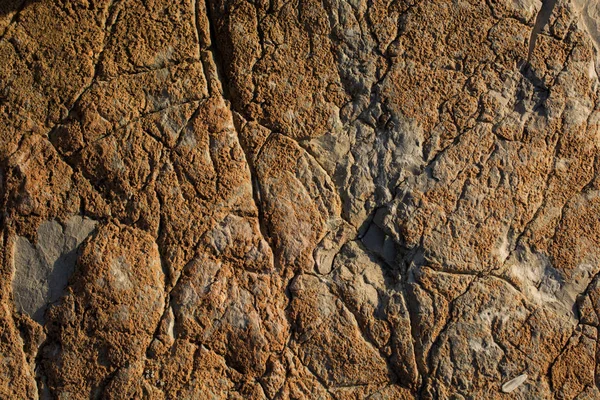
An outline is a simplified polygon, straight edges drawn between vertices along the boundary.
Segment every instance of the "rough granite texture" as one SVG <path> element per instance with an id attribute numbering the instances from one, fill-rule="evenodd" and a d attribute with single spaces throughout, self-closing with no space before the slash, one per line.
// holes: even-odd
<path id="1" fill-rule="evenodd" d="M 251 0 L 0 0 L 0 379 L 1 399 L 600 399 L 600 79 L 600 3 L 583 0 Z"/>

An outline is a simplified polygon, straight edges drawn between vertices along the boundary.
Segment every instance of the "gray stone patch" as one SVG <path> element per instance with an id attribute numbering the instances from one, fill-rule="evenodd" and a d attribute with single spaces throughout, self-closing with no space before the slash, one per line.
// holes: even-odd
<path id="1" fill-rule="evenodd" d="M 374 223 L 371 223 L 361 240 L 364 246 L 368 249 L 381 257 L 390 265 L 395 265 L 398 254 L 395 243 L 392 237 L 388 235 L 378 226 Z"/>
<path id="2" fill-rule="evenodd" d="M 600 2 L 597 0 L 575 0 L 575 4 L 580 14 L 580 20 L 589 34 L 592 41 L 597 50 L 600 50 Z"/>
<path id="3" fill-rule="evenodd" d="M 83 241 L 94 229 L 97 222 L 88 218 L 73 215 L 63 226 L 56 221 L 47 221 L 41 224 L 37 232 L 36 243 L 32 243 L 25 237 L 17 236 L 14 243 L 13 258 L 14 277 L 12 285 L 15 304 L 18 311 L 28 314 L 33 319 L 41 324 L 44 324 L 44 315 L 48 304 L 57 301 L 61 296 L 68 283 L 68 279 L 74 271 L 77 257 L 77 249 Z"/>
<path id="4" fill-rule="evenodd" d="M 527 380 L 528 376 L 527 374 L 522 374 L 513 379 L 509 380 L 509 381 L 502 385 L 502 392 L 505 393 L 509 393 L 515 390 Z"/>

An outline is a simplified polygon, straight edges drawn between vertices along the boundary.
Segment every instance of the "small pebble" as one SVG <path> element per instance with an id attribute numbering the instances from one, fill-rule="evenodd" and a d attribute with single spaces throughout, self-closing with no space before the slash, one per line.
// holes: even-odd
<path id="1" fill-rule="evenodd" d="M 507 393 L 509 393 L 513 391 L 527 380 L 528 376 L 527 374 L 522 374 L 510 380 L 502 385 L 502 392 Z"/>

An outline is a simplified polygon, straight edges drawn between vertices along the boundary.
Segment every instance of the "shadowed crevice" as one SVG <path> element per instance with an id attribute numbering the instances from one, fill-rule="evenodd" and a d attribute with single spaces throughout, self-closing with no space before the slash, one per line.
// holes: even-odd
<path id="1" fill-rule="evenodd" d="M 534 27 L 531 34 L 529 42 L 529 47 L 527 61 L 529 63 L 536 44 L 537 38 L 544 28 L 548 23 L 557 2 L 557 0 L 544 0 L 542 6 L 537 15 L 535 22 Z"/>
<path id="2" fill-rule="evenodd" d="M 17 13 L 23 9 L 26 5 L 32 3 L 33 0 L 0 0 L 0 15 L 6 15 L 16 11 Z"/>

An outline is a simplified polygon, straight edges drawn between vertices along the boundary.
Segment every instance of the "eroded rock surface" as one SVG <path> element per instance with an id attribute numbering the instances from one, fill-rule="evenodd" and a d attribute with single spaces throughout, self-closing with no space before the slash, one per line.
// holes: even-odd
<path id="1" fill-rule="evenodd" d="M 0 3 L 0 191 L 3 211 L 0 221 L 0 398 L 117 399 L 469 399 L 599 399 L 600 254 L 599 3 L 585 0 L 432 0 L 165 1 L 161 0 L 9 0 Z"/>
<path id="2" fill-rule="evenodd" d="M 55 302 L 61 297 L 70 277 L 74 271 L 78 248 L 81 243 L 94 229 L 95 221 L 75 216 L 67 220 L 64 227 L 55 221 L 46 221 L 39 226 L 35 244 L 30 243 L 25 237 L 16 236 L 12 255 L 14 264 L 13 289 L 14 300 L 17 311 L 26 313 L 37 322 L 44 324 L 44 313 L 48 304 Z"/>

